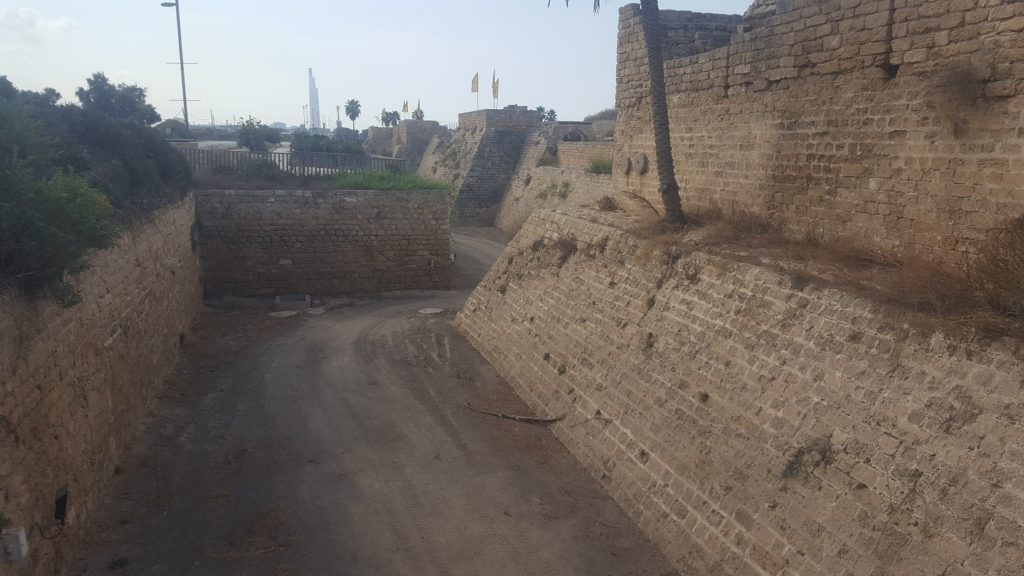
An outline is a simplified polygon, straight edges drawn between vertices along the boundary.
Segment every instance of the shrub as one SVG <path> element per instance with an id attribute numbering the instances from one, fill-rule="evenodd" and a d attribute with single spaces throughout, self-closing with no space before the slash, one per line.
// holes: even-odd
<path id="1" fill-rule="evenodd" d="M 0 282 L 31 296 L 50 294 L 68 306 L 79 299 L 66 277 L 84 269 L 89 252 L 111 246 L 119 233 L 114 221 L 125 221 L 185 196 L 192 181 L 186 159 L 145 123 L 154 118 L 152 108 L 145 103 L 145 91 L 135 86 L 110 85 L 102 75 L 93 75 L 87 89 L 78 91 L 84 107 L 58 104 L 61 95 L 49 88 L 40 93 L 18 90 L 4 77 L 0 75 Z"/>
<path id="2" fill-rule="evenodd" d="M 559 198 L 563 200 L 567 198 L 570 193 L 572 188 L 571 183 L 567 181 L 563 181 L 558 188 L 556 193 Z"/>
<path id="3" fill-rule="evenodd" d="M 587 173 L 598 175 L 611 175 L 613 171 L 613 160 L 610 158 L 596 158 L 591 160 L 590 165 L 587 169 Z"/>
<path id="4" fill-rule="evenodd" d="M 583 121 L 586 122 L 609 121 L 616 121 L 616 110 L 613 108 L 609 108 L 584 117 Z"/>
<path id="5" fill-rule="evenodd" d="M 612 196 L 605 195 L 600 198 L 597 203 L 597 210 L 605 212 L 610 212 L 619 210 L 619 206 L 616 200 Z"/>
<path id="6" fill-rule="evenodd" d="M 85 259 L 90 251 L 111 247 L 119 231 L 112 221 L 113 211 L 108 197 L 101 191 L 91 186 L 81 178 L 67 173 L 59 173 L 44 180 L 34 180 L 25 169 L 9 165 L 0 175 L 0 280 L 31 296 L 37 296 L 49 290 L 65 305 L 77 303 L 78 295 L 66 280 L 66 276 L 84 270 L 87 265 Z"/>
<path id="7" fill-rule="evenodd" d="M 249 117 L 239 128 L 237 136 L 237 142 L 238 146 L 247 148 L 253 152 L 267 152 L 268 148 L 267 144 L 277 144 L 281 142 L 281 135 L 279 130 L 264 125 L 258 120 Z"/>
<path id="8" fill-rule="evenodd" d="M 1024 318 L 1024 215 L 1013 220 L 1009 225 L 991 232 L 988 239 L 981 247 L 969 270 L 971 281 L 978 292 L 995 311 L 1011 317 Z"/>
<path id="9" fill-rule="evenodd" d="M 365 152 L 359 143 L 350 139 L 337 139 L 322 135 L 309 134 L 308 132 L 297 132 L 292 135 L 291 144 L 291 148 L 292 152 L 309 152 L 332 153 L 354 154 L 363 155 Z"/>

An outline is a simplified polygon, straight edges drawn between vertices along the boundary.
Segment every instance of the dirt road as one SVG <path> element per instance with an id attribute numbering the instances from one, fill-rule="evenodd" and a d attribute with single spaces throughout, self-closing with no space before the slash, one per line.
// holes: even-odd
<path id="1" fill-rule="evenodd" d="M 450 325 L 455 311 L 503 247 L 473 231 L 456 235 L 461 290 L 399 299 L 359 300 L 317 316 L 271 317 L 264 311 L 209 311 L 188 346 L 185 358 L 164 391 L 145 434 L 122 464 L 111 498 L 93 523 L 95 537 L 75 573 L 104 574 L 301 576 L 305 575 L 659 575 L 676 573 L 547 429 L 486 416 L 466 408 L 464 403 L 509 413 L 529 413 L 525 405 Z M 446 310 L 432 317 L 417 312 L 431 306 Z"/>

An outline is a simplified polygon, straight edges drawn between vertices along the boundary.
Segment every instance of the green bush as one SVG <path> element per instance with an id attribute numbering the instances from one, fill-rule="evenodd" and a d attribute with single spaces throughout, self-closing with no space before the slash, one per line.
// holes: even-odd
<path id="1" fill-rule="evenodd" d="M 110 247 L 119 234 L 113 222 L 113 210 L 108 197 L 79 177 L 63 172 L 41 180 L 32 178 L 28 170 L 23 167 L 9 165 L 0 170 L 0 280 L 31 296 L 37 296 L 49 291 L 67 306 L 78 302 L 78 295 L 66 280 L 67 275 L 86 269 L 85 257 L 91 251 Z"/>
<path id="2" fill-rule="evenodd" d="M 0 282 L 30 296 L 50 294 L 69 306 L 77 301 L 77 297 L 66 276 L 84 270 L 89 252 L 111 246 L 118 234 L 117 221 L 124 222 L 182 198 L 192 184 L 186 159 L 145 123 L 159 118 L 144 99 L 145 90 L 133 86 L 111 85 L 100 75 L 92 76 L 88 89 L 78 91 L 84 107 L 58 104 L 61 96 L 50 88 L 40 93 L 17 90 L 4 76 L 0 76 Z"/>
<path id="3" fill-rule="evenodd" d="M 280 131 L 271 127 L 264 125 L 258 120 L 257 121 L 250 117 L 241 124 L 236 138 L 238 146 L 247 148 L 253 152 L 268 152 L 268 148 L 267 144 L 279 144 L 281 141 L 281 135 Z"/>
<path id="4" fill-rule="evenodd" d="M 596 158 L 591 160 L 590 165 L 587 169 L 587 173 L 598 175 L 611 175 L 613 171 L 613 160 L 610 158 Z"/>

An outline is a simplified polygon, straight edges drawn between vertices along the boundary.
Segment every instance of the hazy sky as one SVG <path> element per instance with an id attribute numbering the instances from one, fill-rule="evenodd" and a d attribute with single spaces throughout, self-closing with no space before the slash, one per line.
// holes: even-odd
<path id="1" fill-rule="evenodd" d="M 307 96 L 306 69 L 312 67 L 318 80 L 322 113 L 333 123 L 336 105 L 354 97 L 364 105 L 357 127 L 372 125 L 381 108 L 398 109 L 406 98 L 413 109 L 419 98 L 427 118 L 451 124 L 461 112 L 476 109 L 475 96 L 470 93 L 470 80 L 477 71 L 481 76 L 481 107 L 489 107 L 491 71 L 496 69 L 501 80 L 501 106 L 517 104 L 555 108 L 561 119 L 574 120 L 614 104 L 617 17 L 622 2 L 604 2 L 601 13 L 592 16 L 590 0 L 573 0 L 568 8 L 559 0 L 547 9 L 545 0 L 378 0 L 370 3 L 345 0 L 181 0 L 185 61 L 199 63 L 186 69 L 189 94 L 191 120 L 197 124 L 209 123 L 211 110 L 219 123 L 249 114 L 266 122 L 300 123 Z M 173 8 L 162 8 L 159 0 L 0 0 L 0 72 L 24 90 L 54 86 L 67 100 L 92 72 L 103 71 L 115 81 L 139 84 L 147 89 L 150 100 L 164 117 L 180 116 L 180 86 L 177 66 L 177 46 Z M 662 0 L 662 8 L 742 14 L 750 0 Z"/>

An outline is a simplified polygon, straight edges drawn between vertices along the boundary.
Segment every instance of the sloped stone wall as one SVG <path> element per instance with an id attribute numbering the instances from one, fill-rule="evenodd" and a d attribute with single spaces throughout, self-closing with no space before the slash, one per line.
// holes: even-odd
<path id="1" fill-rule="evenodd" d="M 606 214 L 541 210 L 534 213 L 456 318 L 460 329 L 540 416 L 567 415 L 552 430 L 684 574 L 783 576 L 1007 576 L 1019 574 L 1024 562 L 1024 372 L 1020 342 L 969 343 L 912 330 L 901 313 L 833 289 L 795 287 L 791 279 L 768 268 L 694 252 L 670 263 L 625 231 L 632 223 Z"/>
<path id="2" fill-rule="evenodd" d="M 502 110 L 483 110 L 461 114 L 458 127 L 450 143 L 436 137 L 427 150 L 419 170 L 421 175 L 437 178 L 452 184 L 454 188 L 449 197 L 449 206 L 453 225 L 493 226 L 513 174 L 519 163 L 529 132 L 541 123 L 540 113 L 522 108 L 510 107 Z"/>
<path id="3" fill-rule="evenodd" d="M 535 210 L 546 208 L 571 207 L 594 207 L 603 196 L 614 196 L 611 175 L 589 175 L 586 171 L 593 158 L 612 158 L 615 151 L 615 143 L 597 142 L 565 142 L 561 140 L 566 134 L 582 129 L 577 125 L 546 122 L 529 133 L 521 158 L 503 199 L 495 224 L 499 229 L 514 235 Z"/>
<path id="4" fill-rule="evenodd" d="M 0 297 L 0 513 L 18 528 L 52 524 L 56 491 L 66 486 L 69 499 L 69 521 L 60 538 L 48 541 L 32 530 L 29 559 L 13 565 L 0 562 L 0 573 L 22 576 L 63 573 L 71 560 L 71 548 L 81 535 L 79 530 L 102 495 L 118 461 L 136 431 L 201 306 L 198 255 L 192 241 L 194 211 L 191 197 L 177 205 L 165 208 L 127 230 L 116 247 L 90 256 L 91 268 L 72 279 L 83 300 L 67 310 L 49 301 L 28 302 L 9 295 Z"/>

